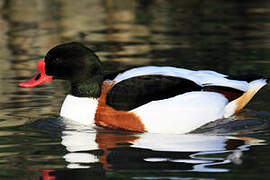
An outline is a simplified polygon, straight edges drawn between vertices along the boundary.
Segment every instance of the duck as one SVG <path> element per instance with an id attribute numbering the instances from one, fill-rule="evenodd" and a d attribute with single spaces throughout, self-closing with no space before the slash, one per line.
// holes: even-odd
<path id="1" fill-rule="evenodd" d="M 112 129 L 119 129 L 136 132 L 163 133 L 172 133 L 183 134 L 188 133 L 208 123 L 219 119 L 231 117 L 245 107 L 250 100 L 261 88 L 267 84 L 268 79 L 260 75 L 226 75 L 210 70 L 190 70 L 178 67 L 168 66 L 143 66 L 131 68 L 111 73 L 104 73 L 103 65 L 99 58 L 92 50 L 81 43 L 77 42 L 71 42 L 58 45 L 49 50 L 44 59 L 38 62 L 38 73 L 33 78 L 20 83 L 19 86 L 24 87 L 34 87 L 58 79 L 66 80 L 70 82 L 70 90 L 63 102 L 60 112 L 61 117 L 83 124 Z"/>

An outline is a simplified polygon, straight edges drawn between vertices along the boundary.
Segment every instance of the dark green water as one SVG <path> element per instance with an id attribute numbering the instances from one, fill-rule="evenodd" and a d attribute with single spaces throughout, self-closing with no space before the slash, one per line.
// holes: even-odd
<path id="1" fill-rule="evenodd" d="M 216 1 L 212 0 L 139 0 L 135 1 L 111 0 L 39 0 L 2 0 L 0 4 L 0 151 L 0 179 L 42 179 L 46 180 L 63 179 L 179 179 L 187 180 L 245 179 L 269 179 L 270 171 L 270 130 L 269 126 L 270 116 L 270 89 L 268 85 L 258 93 L 244 111 L 232 118 L 211 123 L 188 135 L 158 134 L 137 134 L 76 125 L 58 117 L 58 111 L 69 87 L 63 82 L 58 80 L 36 88 L 19 88 L 18 83 L 32 76 L 36 71 L 36 65 L 49 49 L 60 43 L 72 41 L 82 42 L 97 52 L 103 62 L 106 71 L 113 71 L 140 65 L 170 65 L 194 69 L 209 69 L 228 74 L 246 74 L 258 73 L 270 77 L 270 2 L 266 0 L 251 1 L 225 0 Z"/>

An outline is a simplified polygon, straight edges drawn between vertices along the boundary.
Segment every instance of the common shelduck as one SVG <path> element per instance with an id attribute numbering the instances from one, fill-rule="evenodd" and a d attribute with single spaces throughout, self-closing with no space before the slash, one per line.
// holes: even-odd
<path id="1" fill-rule="evenodd" d="M 258 75 L 236 76 L 230 76 L 207 70 L 189 70 L 181 68 L 165 66 L 161 67 L 155 66 L 146 66 L 133 68 L 119 72 L 104 74 L 102 64 L 99 59 L 92 50 L 77 42 L 73 42 L 59 45 L 49 50 L 44 60 L 41 60 L 38 64 L 39 73 L 34 78 L 19 84 L 20 86 L 27 87 L 32 87 L 46 83 L 54 79 L 60 79 L 69 80 L 71 84 L 71 88 L 70 92 L 66 97 L 60 111 L 60 116 L 88 125 L 93 124 L 109 128 L 122 129 L 141 132 L 162 133 L 187 133 L 209 122 L 222 118 L 226 118 L 231 116 L 243 108 L 250 100 L 260 88 L 267 84 L 267 79 Z"/>

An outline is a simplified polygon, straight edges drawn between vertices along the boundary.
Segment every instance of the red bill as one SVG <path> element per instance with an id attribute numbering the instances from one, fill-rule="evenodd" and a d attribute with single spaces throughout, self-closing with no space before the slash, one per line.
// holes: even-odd
<path id="1" fill-rule="evenodd" d="M 31 79 L 23 82 L 19 84 L 19 86 L 24 87 L 35 87 L 35 86 L 43 84 L 53 80 L 53 76 L 50 76 L 46 75 L 45 70 L 45 64 L 44 60 L 40 60 L 42 61 L 39 61 L 38 65 L 38 69 L 39 73 Z"/>

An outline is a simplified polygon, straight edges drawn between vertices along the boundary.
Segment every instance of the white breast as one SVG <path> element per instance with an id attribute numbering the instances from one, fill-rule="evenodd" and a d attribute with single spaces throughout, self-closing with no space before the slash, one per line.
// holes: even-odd
<path id="1" fill-rule="evenodd" d="M 67 95 L 63 103 L 61 108 L 60 115 L 61 116 L 80 123 L 88 125 L 93 125 L 94 123 L 95 114 L 98 104 L 98 99 L 92 98 L 80 97 L 76 97 L 71 95 Z"/>

